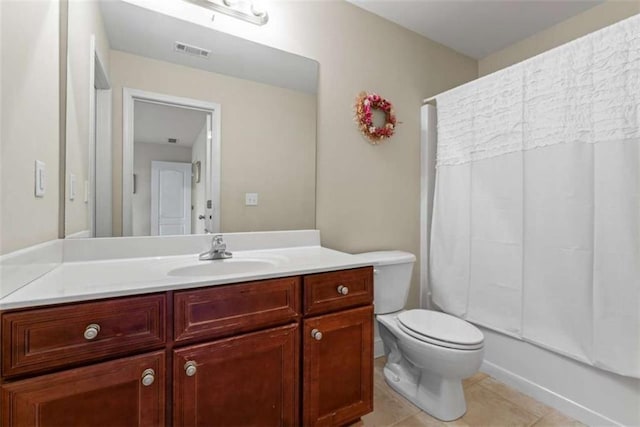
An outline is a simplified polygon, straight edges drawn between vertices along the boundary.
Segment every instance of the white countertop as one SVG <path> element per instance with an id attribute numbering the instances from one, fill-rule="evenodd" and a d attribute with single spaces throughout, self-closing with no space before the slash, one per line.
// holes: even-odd
<path id="1" fill-rule="evenodd" d="M 234 251 L 232 261 L 254 261 L 259 265 L 253 270 L 203 276 L 185 276 L 180 273 L 184 267 L 199 267 L 211 263 L 223 263 L 227 261 L 198 261 L 198 254 L 70 262 L 64 262 L 41 277 L 23 286 L 0 300 L 1 310 L 97 299 L 218 285 L 354 268 L 371 265 L 371 263 L 356 256 L 318 246 L 297 246 L 299 247 L 258 250 Z"/>

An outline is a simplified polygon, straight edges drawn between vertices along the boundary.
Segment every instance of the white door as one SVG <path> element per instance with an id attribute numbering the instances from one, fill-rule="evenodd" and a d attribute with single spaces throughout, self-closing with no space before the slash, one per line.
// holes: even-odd
<path id="1" fill-rule="evenodd" d="M 152 161 L 151 194 L 151 235 L 178 235 L 191 234 L 191 178 L 192 168 L 190 163 Z"/>

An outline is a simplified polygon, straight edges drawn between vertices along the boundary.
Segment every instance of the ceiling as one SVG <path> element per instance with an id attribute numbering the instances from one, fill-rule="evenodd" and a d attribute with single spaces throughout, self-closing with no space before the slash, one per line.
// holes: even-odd
<path id="1" fill-rule="evenodd" d="M 314 60 L 263 45 L 165 14 L 121 0 L 100 1 L 100 9 L 111 48 L 117 50 L 189 67 L 309 93 L 317 93 L 318 63 Z M 176 41 L 212 51 L 208 59 L 179 53 L 175 50 Z M 210 11 L 187 3 L 180 7 L 201 9 L 195 11 L 210 16 Z"/>
<path id="2" fill-rule="evenodd" d="M 186 147 L 192 147 L 194 142 L 206 124 L 206 113 L 202 111 L 153 103 L 139 101 L 135 101 L 134 106 L 134 142 L 168 144 Z M 177 138 L 177 143 L 169 143 L 167 138 Z"/>
<path id="3" fill-rule="evenodd" d="M 444 0 L 346 0 L 353 4 L 473 58 L 480 59 L 578 14 L 605 1 L 602 0 Z"/>

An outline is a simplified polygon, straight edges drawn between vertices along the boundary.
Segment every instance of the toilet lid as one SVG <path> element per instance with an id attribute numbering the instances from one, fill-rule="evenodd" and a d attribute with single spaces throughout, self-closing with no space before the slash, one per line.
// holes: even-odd
<path id="1" fill-rule="evenodd" d="M 463 320 L 444 313 L 428 310 L 416 309 L 403 312 L 398 315 L 398 319 L 402 326 L 423 337 L 442 342 L 444 346 L 448 343 L 466 347 L 475 347 L 483 343 L 484 337 L 481 331 L 473 325 Z"/>

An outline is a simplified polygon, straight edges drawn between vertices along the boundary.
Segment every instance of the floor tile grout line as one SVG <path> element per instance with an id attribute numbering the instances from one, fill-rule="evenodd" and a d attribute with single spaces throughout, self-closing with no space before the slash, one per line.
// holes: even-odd
<path id="1" fill-rule="evenodd" d="M 417 415 L 422 411 L 420 409 L 420 411 L 406 417 L 396 421 L 386 427 L 392 427 L 397 425 Z"/>
<path id="2" fill-rule="evenodd" d="M 484 390 L 494 395 L 500 399 L 500 400 L 505 401 L 513 405 L 531 415 L 537 419 L 533 424 L 529 424 L 529 427 L 533 426 L 536 423 L 551 412 L 551 411 L 541 416 L 538 415 L 532 412 L 528 409 L 513 401 L 504 397 L 496 392 L 483 385 L 478 382 L 472 384 L 478 386 Z"/>
<path id="3" fill-rule="evenodd" d="M 542 418 L 552 413 L 555 409 L 549 406 L 544 403 L 539 401 L 533 397 L 519 391 L 499 381 L 492 377 L 488 376 L 487 378 L 484 378 L 474 383 L 479 385 L 485 389 L 490 391 L 504 399 L 526 411 L 535 416 Z M 523 406 L 522 404 L 507 398 L 501 395 L 487 386 L 482 384 L 485 379 L 490 378 L 517 394 L 519 394 L 543 406 L 547 409 L 542 415 L 539 415 L 530 411 L 527 406 Z"/>
<path id="4" fill-rule="evenodd" d="M 549 414 L 545 415 L 544 415 L 540 417 L 532 423 L 528 425 L 530 426 L 527 427 L 533 427 L 540 422 L 543 418 L 547 416 Z"/>

